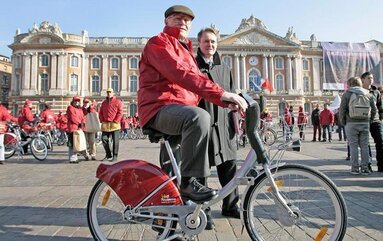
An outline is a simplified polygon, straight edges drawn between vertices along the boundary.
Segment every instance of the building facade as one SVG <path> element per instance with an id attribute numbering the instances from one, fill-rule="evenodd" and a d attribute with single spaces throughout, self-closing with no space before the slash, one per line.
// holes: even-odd
<path id="1" fill-rule="evenodd" d="M 8 98 L 10 89 L 10 85 L 12 76 L 12 66 L 11 59 L 5 56 L 0 55 L 0 103 L 5 106 L 8 107 Z"/>
<path id="2" fill-rule="evenodd" d="M 136 101 L 139 76 L 138 65 L 141 53 L 149 37 L 89 37 L 87 31 L 83 31 L 81 35 L 63 33 L 57 23 L 53 25 L 44 20 L 39 26 L 35 24 L 27 33 L 21 33 L 18 29 L 13 43 L 9 46 L 13 50 L 12 57 L 12 82 L 10 89 L 9 105 L 15 114 L 27 98 L 33 101 L 36 111 L 40 110 L 44 103 L 51 103 L 55 111 L 65 109 L 74 94 L 101 102 L 106 95 L 106 89 L 111 87 L 122 100 L 125 114 L 132 115 L 137 111 Z M 262 93 L 266 98 L 268 107 L 274 116 L 279 116 L 286 104 L 296 106 L 296 112 L 299 105 L 304 106 L 306 112 L 311 112 L 314 105 L 332 101 L 339 92 L 323 90 L 323 51 L 314 34 L 309 41 L 302 41 L 297 38 L 291 26 L 288 30 L 286 36 L 282 37 L 270 32 L 260 20 L 252 16 L 247 19 L 243 19 L 238 29 L 233 34 L 221 35 L 218 44 L 218 50 L 221 55 L 223 62 L 231 67 L 234 81 L 237 89 L 247 90 L 251 92 L 255 90 L 254 84 L 261 79 L 268 79 L 273 87 L 273 91 L 266 90 Z M 196 51 L 197 47 L 197 38 L 192 38 Z M 383 69 L 381 62 L 379 71 Z M 383 52 L 379 51 L 381 59 Z M 382 49 L 382 44 L 377 42 Z"/>

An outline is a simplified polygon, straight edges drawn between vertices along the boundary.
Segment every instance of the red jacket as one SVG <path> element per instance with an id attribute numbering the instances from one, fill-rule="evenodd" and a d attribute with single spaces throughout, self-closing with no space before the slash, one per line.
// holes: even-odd
<path id="1" fill-rule="evenodd" d="M 106 122 L 111 122 L 120 123 L 123 115 L 123 110 L 121 100 L 117 99 L 114 95 L 112 98 L 106 98 L 102 103 L 101 107 L 99 111 L 99 118 L 101 123 Z"/>
<path id="2" fill-rule="evenodd" d="M 66 131 L 67 129 L 67 124 L 68 122 L 66 114 L 59 114 L 57 117 L 56 127 L 62 131 Z"/>
<path id="3" fill-rule="evenodd" d="M 129 129 L 129 122 L 130 122 L 128 118 L 126 117 L 125 117 L 121 119 L 121 129 Z"/>
<path id="4" fill-rule="evenodd" d="M 52 123 L 56 122 L 57 118 L 56 114 L 51 110 L 50 109 L 46 109 L 42 111 L 40 115 L 40 122 L 45 123 Z"/>
<path id="5" fill-rule="evenodd" d="M 334 113 L 329 109 L 325 109 L 321 111 L 320 115 L 319 119 L 320 117 L 320 125 L 332 125 L 334 122 Z"/>
<path id="6" fill-rule="evenodd" d="M 7 130 L 8 129 L 5 122 L 12 121 L 17 122 L 17 118 L 13 117 L 8 111 L 5 107 L 0 104 L 0 133 L 5 133 Z"/>
<path id="7" fill-rule="evenodd" d="M 302 106 L 299 107 L 298 119 L 297 122 L 298 120 L 298 125 L 305 124 L 307 123 L 307 117 L 304 111 Z"/>
<path id="8" fill-rule="evenodd" d="M 18 124 L 21 126 L 23 126 L 25 121 L 32 122 L 34 121 L 34 119 L 31 108 L 27 106 L 24 106 L 20 111 L 20 113 L 18 119 Z"/>
<path id="9" fill-rule="evenodd" d="M 83 128 L 82 126 L 83 131 L 85 128 L 85 117 L 83 112 L 82 107 L 76 107 L 72 105 L 69 105 L 67 108 L 67 115 L 68 123 L 67 130 L 68 132 L 72 132 L 77 130 L 79 129 L 79 125 L 82 124 Z"/>
<path id="10" fill-rule="evenodd" d="M 221 87 L 210 80 L 209 78 L 199 71 L 194 55 L 191 41 L 185 40 L 185 47 L 179 40 L 180 30 L 176 28 L 165 26 L 163 31 L 148 41 L 143 51 L 139 66 L 140 75 L 139 78 L 138 103 L 138 112 L 140 119 L 140 125 L 143 126 L 158 112 L 160 108 L 168 104 L 175 103 L 194 106 L 197 106 L 200 96 L 209 101 L 220 106 L 227 107 L 220 99 L 224 91 Z"/>
<path id="11" fill-rule="evenodd" d="M 285 106 L 284 113 L 284 119 L 287 125 L 290 125 L 288 126 L 292 125 L 292 122 L 291 113 L 290 113 L 288 108 L 286 107 Z"/>

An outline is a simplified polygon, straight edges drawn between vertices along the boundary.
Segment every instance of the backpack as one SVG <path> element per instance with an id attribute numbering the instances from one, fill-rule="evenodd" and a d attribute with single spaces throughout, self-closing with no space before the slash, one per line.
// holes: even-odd
<path id="1" fill-rule="evenodd" d="M 349 101 L 349 115 L 351 119 L 366 120 L 370 118 L 371 111 L 370 100 L 370 95 L 368 94 L 361 94 L 357 95 L 356 93 L 352 93 L 352 94 Z"/>

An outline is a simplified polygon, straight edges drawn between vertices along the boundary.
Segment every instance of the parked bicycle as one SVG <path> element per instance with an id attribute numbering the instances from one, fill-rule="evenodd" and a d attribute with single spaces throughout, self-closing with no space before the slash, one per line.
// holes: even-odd
<path id="1" fill-rule="evenodd" d="M 94 240 L 171 240 L 177 237 L 182 237 L 190 240 L 204 231 L 207 221 L 205 210 L 221 201 L 240 185 L 247 185 L 241 199 L 241 220 L 252 240 L 342 240 L 345 234 L 347 225 L 347 212 L 344 199 L 333 182 L 323 174 L 311 168 L 302 165 L 286 164 L 277 160 L 273 162 L 267 154 L 257 130 L 258 124 L 259 106 L 250 96 L 243 94 L 249 104 L 246 115 L 246 129 L 251 149 L 244 163 L 230 182 L 219 191 L 216 198 L 204 203 L 196 203 L 182 200 L 178 187 L 181 179 L 179 168 L 168 141 L 164 140 L 175 175 L 170 177 L 158 167 L 145 161 L 136 159 L 122 161 L 111 165 L 101 164 L 97 170 L 97 181 L 90 194 L 87 209 L 88 224 Z M 158 134 L 163 138 L 162 134 L 151 132 L 150 137 L 151 141 L 158 141 Z M 257 168 L 257 162 L 262 166 Z"/>
<path id="2" fill-rule="evenodd" d="M 260 119 L 261 123 L 260 128 L 258 128 L 258 132 L 262 141 L 264 145 L 270 146 L 274 144 L 276 142 L 277 138 L 277 131 L 273 130 L 270 123 Z M 239 132 L 238 145 L 239 146 L 245 147 L 249 142 L 245 129 L 245 120 L 240 120 L 240 125 L 239 123 L 240 128 Z"/>
<path id="3" fill-rule="evenodd" d="M 25 132 L 25 131 L 21 129 L 19 125 L 12 123 L 8 123 L 9 131 L 11 131 L 4 134 L 4 151 L 5 159 L 12 157 L 16 152 L 19 157 L 25 155 L 24 147 L 30 145 L 30 150 L 35 159 L 42 161 L 46 159 L 48 154 L 48 149 L 46 144 L 44 140 L 43 141 L 44 136 L 38 133 L 37 127 L 33 127 L 29 132 Z M 22 135 L 26 137 L 22 139 Z"/>

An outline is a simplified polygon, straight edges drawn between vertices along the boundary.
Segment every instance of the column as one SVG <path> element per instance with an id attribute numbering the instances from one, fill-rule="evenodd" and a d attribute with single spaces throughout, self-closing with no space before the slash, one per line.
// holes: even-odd
<path id="1" fill-rule="evenodd" d="M 106 89 L 107 89 L 109 85 L 108 84 L 108 55 L 103 55 L 102 58 L 102 86 L 101 95 L 107 96 L 106 95 Z"/>
<path id="2" fill-rule="evenodd" d="M 270 72 L 269 78 L 270 82 L 274 89 L 275 86 L 274 81 L 274 55 L 270 55 L 269 63 L 270 65 L 269 74 Z"/>
<path id="3" fill-rule="evenodd" d="M 23 67 L 22 84 L 22 88 L 21 95 L 33 95 L 30 91 L 30 81 L 31 57 L 29 54 L 30 53 L 24 53 L 23 56 Z"/>
<path id="4" fill-rule="evenodd" d="M 296 59 L 296 87 L 295 85 L 297 92 L 298 90 L 298 94 L 303 94 L 302 81 L 303 83 L 302 76 L 302 60 L 300 55 L 298 55 Z"/>
<path id="5" fill-rule="evenodd" d="M 240 73 L 240 69 L 239 58 L 239 54 L 234 54 L 234 59 L 235 75 L 235 80 L 236 86 L 235 84 L 236 89 L 241 89 L 240 80 L 241 82 Z"/>
<path id="6" fill-rule="evenodd" d="M 62 95 L 68 94 L 66 93 L 68 92 L 67 85 L 68 81 L 67 72 L 67 54 L 63 52 L 61 53 L 59 53 L 58 60 L 58 70 L 57 87 L 57 91 Z"/>
<path id="7" fill-rule="evenodd" d="M 261 76 L 265 79 L 268 78 L 269 74 L 268 76 L 268 62 L 267 55 L 263 55 L 263 59 L 262 74 L 264 76 Z"/>
<path id="8" fill-rule="evenodd" d="M 15 95 L 17 91 L 20 91 L 16 88 L 17 84 L 16 81 L 20 81 L 16 79 L 16 67 L 20 67 L 16 64 L 18 56 L 18 55 L 13 54 L 11 58 L 12 62 L 13 69 L 12 67 L 11 85 L 9 95 L 9 96 L 13 96 Z M 19 84 L 20 86 L 20 83 Z"/>
<path id="9" fill-rule="evenodd" d="M 320 82 L 320 59 L 318 58 L 313 58 L 313 81 L 312 79 L 313 86 L 313 90 L 314 92 L 319 91 L 321 91 Z"/>
<path id="10" fill-rule="evenodd" d="M 241 54 L 242 58 L 241 57 L 242 71 L 242 85 L 244 90 L 248 90 L 249 85 L 247 77 L 246 66 L 246 56 L 248 55 L 244 54 Z"/>
<path id="11" fill-rule="evenodd" d="M 37 78 L 38 60 L 38 53 L 36 52 L 31 54 L 32 61 L 31 62 L 32 69 L 31 70 L 31 91 L 36 92 L 33 94 L 36 94 L 37 90 Z M 41 90 L 41 85 L 40 88 Z"/>
<path id="12" fill-rule="evenodd" d="M 128 78 L 127 74 L 128 64 L 128 57 L 127 55 L 123 55 L 122 57 L 121 55 L 121 80 L 120 78 L 121 83 L 121 87 L 120 96 L 128 96 Z"/>
<path id="13" fill-rule="evenodd" d="M 85 54 L 82 54 L 82 70 L 81 87 L 81 96 L 85 97 L 86 96 L 88 95 L 89 82 L 88 69 L 89 56 Z"/>
<path id="14" fill-rule="evenodd" d="M 293 89 L 292 80 L 292 67 L 291 56 L 288 55 L 287 57 L 286 74 L 287 90 L 289 91 Z"/>
<path id="15" fill-rule="evenodd" d="M 57 53 L 50 52 L 51 58 L 51 64 L 50 79 L 50 86 L 49 95 L 58 95 L 57 90 Z"/>

